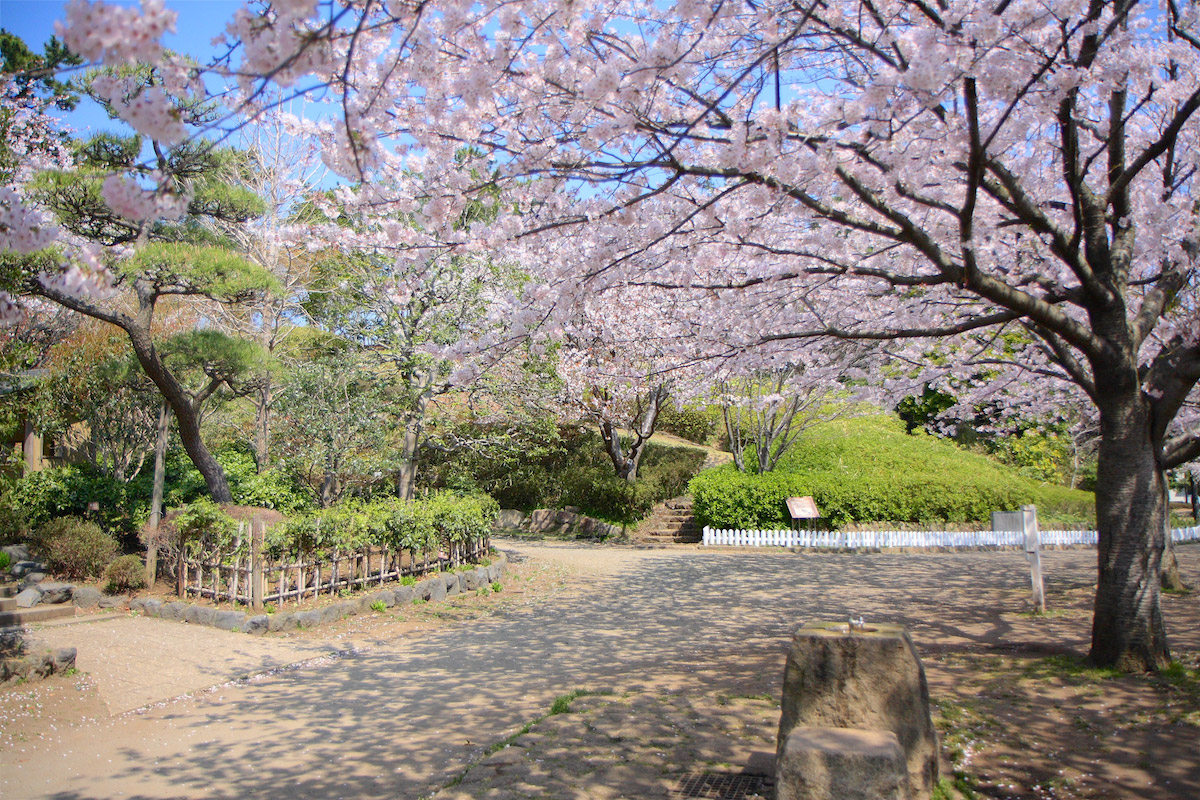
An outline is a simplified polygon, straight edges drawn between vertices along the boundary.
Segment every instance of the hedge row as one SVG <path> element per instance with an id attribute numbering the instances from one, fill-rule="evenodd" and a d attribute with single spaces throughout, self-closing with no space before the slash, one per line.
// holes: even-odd
<path id="1" fill-rule="evenodd" d="M 699 524 L 725 528 L 771 529 L 791 526 L 784 500 L 791 496 L 812 496 L 821 512 L 835 525 L 883 521 L 917 523 L 968 522 L 987 521 L 993 511 L 1014 509 L 1023 504 L 1035 503 L 1044 522 L 1086 522 L 1094 512 L 1093 495 L 1061 487 L 1039 485 L 979 455 L 966 452 L 928 436 L 907 436 L 900 421 L 874 417 L 833 423 L 817 428 L 786 460 L 778 471 L 761 475 L 739 473 L 731 465 L 704 472 L 689 483 Z"/>
<path id="2" fill-rule="evenodd" d="M 495 501 L 485 495 L 459 496 L 442 492 L 420 500 L 404 501 L 395 498 L 366 502 L 347 501 L 332 507 L 281 522 L 265 532 L 264 543 L 267 554 L 273 559 L 292 559 L 326 555 L 335 550 L 352 550 L 367 546 L 385 546 L 393 549 L 433 550 L 480 540 L 489 534 L 499 508 Z M 248 536 L 237 542 L 237 523 L 210 500 L 200 500 L 182 509 L 171 521 L 183 535 L 191 552 L 226 558 L 248 552 Z"/>

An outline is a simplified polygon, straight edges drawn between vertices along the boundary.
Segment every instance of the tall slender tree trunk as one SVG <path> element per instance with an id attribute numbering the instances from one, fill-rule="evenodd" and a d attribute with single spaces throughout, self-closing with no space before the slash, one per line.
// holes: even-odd
<path id="1" fill-rule="evenodd" d="M 1094 663 L 1127 671 L 1147 671 L 1167 666 L 1170 657 L 1160 605 L 1160 581 L 1166 514 L 1163 474 L 1157 460 L 1157 449 L 1151 437 L 1150 412 L 1136 381 L 1125 381 L 1127 388 L 1120 391 L 1120 377 L 1113 375 L 1109 382 L 1097 371 L 1097 385 L 1108 387 L 1099 400 L 1101 427 L 1096 492 L 1097 519 L 1099 534 L 1098 561 L 1099 571 L 1094 610 L 1091 657 Z"/>
<path id="2" fill-rule="evenodd" d="M 158 533 L 161 520 L 165 481 L 165 456 L 169 441 L 170 407 L 164 399 L 160 408 L 154 458 L 154 467 L 150 513 L 148 524 L 146 563 L 147 584 L 153 586 L 157 576 Z"/>
<path id="3" fill-rule="evenodd" d="M 1161 589 L 1171 591 L 1186 591 L 1189 587 L 1185 584 L 1180 569 L 1173 542 L 1170 533 L 1170 511 L 1169 488 L 1165 474 L 1161 478 L 1164 494 L 1164 516 L 1163 520 L 1164 538 L 1164 551 L 1160 581 Z"/>
<path id="4" fill-rule="evenodd" d="M 410 416 L 405 420 L 404 433 L 402 442 L 401 465 L 397 475 L 397 496 L 404 500 L 412 500 L 414 496 L 422 429 L 421 418 Z"/>
<path id="5" fill-rule="evenodd" d="M 269 467 L 270 455 L 270 427 L 271 407 L 274 391 L 274 387 L 269 376 L 266 376 L 256 399 L 256 411 L 254 448 L 257 470 L 260 474 Z"/>
<path id="6" fill-rule="evenodd" d="M 216 503 L 232 503 L 232 494 L 223 469 L 204 443 L 200 432 L 200 416 L 184 389 L 162 361 L 151 339 L 147 322 L 146 328 L 136 327 L 125 328 L 135 354 L 147 375 L 158 388 L 169 405 L 176 419 L 181 442 L 189 457 L 205 480 L 210 495 Z"/>

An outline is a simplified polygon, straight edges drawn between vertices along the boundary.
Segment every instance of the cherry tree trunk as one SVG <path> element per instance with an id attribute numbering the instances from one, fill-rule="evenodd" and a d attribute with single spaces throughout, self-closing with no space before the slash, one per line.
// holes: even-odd
<path id="1" fill-rule="evenodd" d="M 401 465 L 397 475 L 397 496 L 403 500 L 412 500 L 414 496 L 421 434 L 421 425 L 419 421 L 411 419 L 406 422 L 402 444 Z"/>
<path id="2" fill-rule="evenodd" d="M 1150 411 L 1136 383 L 1128 391 L 1108 391 L 1100 403 L 1101 431 L 1096 488 L 1096 502 L 1099 536 L 1098 573 L 1090 657 L 1094 663 L 1127 671 L 1146 671 L 1165 667 L 1170 658 L 1160 604 L 1160 579 L 1166 517 L 1165 490 L 1151 434 Z"/>

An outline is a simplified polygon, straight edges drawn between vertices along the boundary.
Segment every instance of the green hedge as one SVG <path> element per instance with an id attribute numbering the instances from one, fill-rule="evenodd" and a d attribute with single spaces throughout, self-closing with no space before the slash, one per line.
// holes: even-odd
<path id="1" fill-rule="evenodd" d="M 899 419 L 871 417 L 829 423 L 813 430 L 791 451 L 777 471 L 761 475 L 739 473 L 730 465 L 706 471 L 690 481 L 699 523 L 724 528 L 770 529 L 790 526 L 784 499 L 790 496 L 812 496 L 823 514 L 835 525 L 884 521 L 914 523 L 972 522 L 987 521 L 992 511 L 1011 510 L 1028 503 L 1038 504 L 1043 522 L 1087 522 L 1095 512 L 1092 494 L 1033 482 L 981 455 L 969 453 L 928 435 L 907 435 Z"/>
<path id="2" fill-rule="evenodd" d="M 407 502 L 394 498 L 367 502 L 349 501 L 289 520 L 273 527 L 267 533 L 265 543 L 269 554 L 275 558 L 291 558 L 328 553 L 336 549 L 348 550 L 366 546 L 385 546 L 396 549 L 445 549 L 450 546 L 479 540 L 489 535 L 499 508 L 495 501 L 484 495 L 458 496 L 442 492 L 426 498 Z M 222 555 L 232 555 L 229 533 L 223 528 L 219 534 L 225 540 L 215 546 L 212 539 L 197 538 L 197 546 L 220 551 Z"/>

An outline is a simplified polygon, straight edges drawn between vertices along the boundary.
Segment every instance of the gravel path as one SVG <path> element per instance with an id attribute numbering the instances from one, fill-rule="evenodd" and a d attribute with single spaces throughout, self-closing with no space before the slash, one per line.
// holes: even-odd
<path id="1" fill-rule="evenodd" d="M 545 715 L 556 697 L 581 690 L 613 693 L 590 708 L 612 716 L 609 707 L 637 707 L 637 697 L 682 698 L 662 707 L 684 719 L 691 697 L 709 709 L 731 697 L 747 699 L 741 715 L 722 721 L 724 734 L 698 736 L 688 758 L 738 769 L 770 752 L 771 715 L 790 633 L 805 620 L 859 615 L 909 624 L 920 648 L 989 649 L 999 641 L 1047 640 L 1082 648 L 1076 626 L 1050 619 L 1024 621 L 996 609 L 1019 610 L 1018 593 L 1029 581 L 1024 557 L 1017 553 L 821 555 L 501 544 L 513 558 L 551 561 L 574 574 L 570 588 L 536 605 L 518 607 L 466 624 L 401 638 L 365 634 L 341 655 L 320 655 L 293 669 L 271 669 L 249 680 L 226 683 L 199 695 L 168 701 L 0 752 L 0 796 L 6 798 L 249 798 L 283 794 L 290 798 L 414 798 L 433 794 L 486 756 L 485 749 Z M 1089 551 L 1045 553 L 1044 563 L 1050 592 L 1091 584 L 1095 555 Z M 687 770 L 677 756 L 635 760 L 620 773 L 640 797 L 669 796 L 665 774 Z M 280 641 L 197 629 L 226 638 L 251 664 L 262 657 L 254 648 L 281 648 Z M 510 787 L 490 790 L 489 797 L 527 796 Z M 743 741 L 717 747 L 735 729 L 745 729 Z M 287 641 L 307 657 L 315 643 Z M 544 796 L 602 796 L 564 790 Z M 663 718 L 642 715 L 643 725 L 659 725 Z M 459 797 L 464 789 L 447 789 L 444 797 Z M 205 664 L 220 659 L 215 646 Z M 617 737 L 637 740 L 635 729 Z"/>

